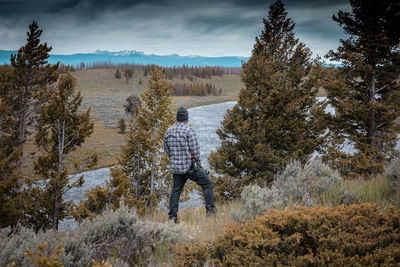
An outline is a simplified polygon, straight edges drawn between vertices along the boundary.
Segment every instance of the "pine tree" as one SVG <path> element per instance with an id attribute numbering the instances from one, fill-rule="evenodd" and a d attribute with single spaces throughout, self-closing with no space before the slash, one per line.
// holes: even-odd
<path id="1" fill-rule="evenodd" d="M 112 209 L 114 210 L 120 207 L 120 204 L 123 203 L 131 207 L 134 203 L 132 196 L 130 193 L 131 189 L 131 181 L 127 175 L 125 175 L 119 167 L 110 168 L 111 172 L 111 180 L 106 180 L 106 184 L 104 187 L 98 186 L 87 191 L 84 195 L 88 198 L 85 200 L 81 200 L 78 206 L 74 204 L 74 209 L 71 214 L 79 221 L 81 221 L 86 218 L 92 218 L 98 215 L 103 213 L 103 211 Z"/>
<path id="2" fill-rule="evenodd" d="M 34 165 L 35 170 L 43 179 L 40 184 L 44 185 L 44 189 L 40 191 L 40 200 L 38 207 L 42 212 L 42 219 L 41 226 L 34 222 L 34 227 L 47 228 L 51 225 L 54 230 L 58 230 L 58 222 L 68 215 L 68 210 L 70 203 L 65 202 L 63 198 L 63 194 L 73 187 L 80 186 L 83 184 L 83 175 L 73 183 L 68 175 L 68 169 L 65 163 L 66 156 L 83 144 L 86 138 L 92 134 L 93 130 L 94 124 L 90 119 L 90 107 L 85 113 L 80 113 L 78 109 L 81 106 L 82 98 L 79 92 L 75 95 L 76 80 L 69 73 L 60 77 L 57 87 L 46 94 L 46 105 L 42 105 L 39 119 L 36 126 L 37 132 L 35 136 L 35 142 L 41 153 Z M 96 162 L 96 157 L 92 156 L 86 161 L 81 163 L 86 167 L 91 166 Z"/>
<path id="3" fill-rule="evenodd" d="M 400 126 L 395 121 L 400 112 L 400 90 L 398 80 L 400 69 L 400 3 L 395 0 L 374 1 L 370 0 L 351 0 L 352 13 L 340 11 L 333 18 L 350 38 L 341 40 L 341 44 L 336 51 L 330 51 L 327 56 L 332 60 L 341 62 L 342 67 L 331 69 L 325 85 L 330 103 L 335 109 L 335 114 L 331 119 L 331 142 L 326 151 L 325 160 L 329 161 L 347 175 L 352 176 L 362 175 L 367 176 L 381 172 L 386 161 L 393 153 Z M 354 145 L 355 153 L 349 153 L 340 149 L 344 141 Z"/>
<path id="4" fill-rule="evenodd" d="M 16 115 L 8 104 L 9 100 L 4 98 L 8 96 L 7 92 L 13 87 L 13 71 L 11 67 L 7 66 L 2 66 L 0 69 L 0 87 L 1 91 L 0 106 L 0 183 L 0 227 L 12 226 L 16 224 L 20 216 L 19 215 L 21 211 L 20 206 L 20 200 L 18 193 L 20 190 L 20 184 L 18 183 L 19 175 L 16 170 L 17 170 L 20 154 L 15 145 L 17 141 L 17 137 L 14 133 L 18 123 Z"/>
<path id="5" fill-rule="evenodd" d="M 322 125 L 316 116 L 323 113 L 323 107 L 316 102 L 317 83 L 320 71 L 318 62 L 313 62 L 310 57 L 312 52 L 294 36 L 294 22 L 288 17 L 282 2 L 277 0 L 270 7 L 268 19 L 264 19 L 264 29 L 261 34 L 256 40 L 251 57 L 248 62 L 243 64 L 243 73 L 242 77 L 245 87 L 239 94 L 238 103 L 226 114 L 221 127 L 217 132 L 221 140 L 221 145 L 216 152 L 211 153 L 209 159 L 211 165 L 216 172 L 226 176 L 216 180 L 216 187 L 227 197 L 236 197 L 237 188 L 253 183 L 261 185 L 269 185 L 273 180 L 274 176 L 290 158 L 295 158 L 305 162 L 321 142 Z"/>
<path id="6" fill-rule="evenodd" d="M 127 103 L 128 104 L 124 105 L 126 115 L 128 115 L 131 121 L 137 116 L 138 116 L 140 107 L 142 106 L 142 102 L 140 98 L 136 94 L 132 94 L 132 95 L 127 97 L 126 99 Z"/>
<path id="7" fill-rule="evenodd" d="M 117 79 L 121 79 L 121 73 L 118 68 L 115 73 L 115 78 Z"/>
<path id="8" fill-rule="evenodd" d="M 36 118 L 38 108 L 42 101 L 41 97 L 47 89 L 48 85 L 56 81 L 58 76 L 57 72 L 58 64 L 52 66 L 46 63 L 51 47 L 48 47 L 46 43 L 40 43 L 40 38 L 42 31 L 34 21 L 29 27 L 27 43 L 19 49 L 17 54 L 11 56 L 11 62 L 10 66 L 2 66 L 0 70 L 0 219 L 0 227 L 13 226 L 20 220 L 26 206 L 30 201 L 26 198 L 27 192 L 21 192 L 26 179 L 22 174 L 22 166 L 24 159 L 24 151 L 23 146 L 27 138 L 31 134 L 29 130 Z"/>
<path id="9" fill-rule="evenodd" d="M 130 126 L 130 129 L 126 136 L 126 144 L 121 147 L 121 156 L 120 163 L 124 173 L 130 177 L 132 181 L 132 194 L 135 200 L 135 204 L 139 212 L 154 208 L 168 192 L 170 181 L 172 180 L 169 168 L 169 160 L 167 156 L 163 151 L 163 140 L 166 130 L 172 125 L 174 118 L 172 108 L 172 89 L 170 89 L 164 75 L 160 69 L 155 68 L 148 83 L 148 88 L 142 95 L 143 106 L 140 106 L 138 115 Z"/>
<path id="10" fill-rule="evenodd" d="M 126 79 L 126 83 L 129 83 L 129 81 L 133 76 L 133 70 L 129 68 L 127 68 L 125 69 L 125 73 L 124 75 Z"/>
<path id="11" fill-rule="evenodd" d="M 23 145 L 30 134 L 28 128 L 35 120 L 36 115 L 41 102 L 41 96 L 48 85 L 58 80 L 57 68 L 59 64 L 52 65 L 48 64 L 47 60 L 52 47 L 48 47 L 47 43 L 40 43 L 40 38 L 42 31 L 35 20 L 29 27 L 27 43 L 19 49 L 18 53 L 11 56 L 11 64 L 14 73 L 12 77 L 14 77 L 12 89 L 8 93 L 9 104 L 17 116 L 18 123 L 14 133 L 17 137 L 17 141 L 15 145 L 18 149 L 20 154 L 18 164 L 18 171 L 21 171 L 23 162 Z M 21 178 L 18 183 L 23 183 Z"/>

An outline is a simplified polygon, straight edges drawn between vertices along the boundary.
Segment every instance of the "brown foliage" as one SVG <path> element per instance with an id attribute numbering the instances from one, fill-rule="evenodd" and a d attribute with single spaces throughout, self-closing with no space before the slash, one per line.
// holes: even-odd
<path id="1" fill-rule="evenodd" d="M 28 248 L 26 251 L 26 255 L 28 255 L 35 264 L 39 267 L 60 267 L 64 266 L 63 264 L 59 262 L 59 255 L 65 252 L 65 251 L 62 247 L 61 242 L 54 251 L 48 255 L 46 255 L 47 242 L 42 243 L 44 244 L 38 244 L 38 251 L 34 251 Z"/>
<path id="2" fill-rule="evenodd" d="M 194 83 L 192 84 L 188 83 L 189 84 L 183 83 L 176 83 L 171 85 L 174 91 L 173 95 L 176 96 L 206 96 L 211 95 L 218 96 L 222 95 L 222 89 L 217 89 L 214 85 L 207 83 Z"/>
<path id="3" fill-rule="evenodd" d="M 226 225 L 221 236 L 204 252 L 204 245 L 186 245 L 177 249 L 177 264 L 182 265 L 187 264 L 188 258 L 192 265 L 200 265 L 207 261 L 216 265 L 251 266 L 257 265 L 272 266 L 282 265 L 289 266 L 376 266 L 380 265 L 391 266 L 397 266 L 400 262 L 400 211 L 392 208 L 382 212 L 376 205 L 360 204 L 361 205 L 342 206 L 335 208 L 316 207 L 312 208 L 300 207 L 293 211 L 282 211 L 270 210 L 268 214 L 246 222 L 242 224 L 234 223 Z"/>

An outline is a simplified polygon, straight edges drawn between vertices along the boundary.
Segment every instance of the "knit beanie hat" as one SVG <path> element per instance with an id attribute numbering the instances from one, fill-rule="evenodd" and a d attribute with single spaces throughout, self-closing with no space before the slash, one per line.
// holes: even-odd
<path id="1" fill-rule="evenodd" d="M 187 109 L 182 106 L 178 109 L 176 116 L 177 121 L 179 122 L 183 122 L 188 121 L 188 113 Z"/>

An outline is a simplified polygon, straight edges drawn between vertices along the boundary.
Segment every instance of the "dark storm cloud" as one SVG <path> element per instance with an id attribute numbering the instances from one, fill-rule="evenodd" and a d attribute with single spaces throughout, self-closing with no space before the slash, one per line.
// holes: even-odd
<path id="1" fill-rule="evenodd" d="M 287 1 L 283 1 L 286 6 L 295 7 L 324 7 L 335 6 L 348 3 L 348 1 L 346 0 L 285 0 Z M 247 1 L 239 0 L 225 0 L 225 2 L 229 2 L 235 5 L 240 6 L 264 6 L 268 6 L 274 1 L 256 0 L 251 0 Z"/>
<path id="2" fill-rule="evenodd" d="M 33 19 L 38 20 L 39 24 L 44 30 L 45 37 L 58 53 L 86 52 L 98 49 L 111 50 L 143 50 L 143 52 L 214 55 L 236 55 L 246 56 L 250 54 L 255 36 L 261 32 L 263 26 L 262 18 L 267 16 L 268 9 L 273 0 L 249 0 L 245 1 L 231 0 L 116 0 L 0 0 L 0 49 L 12 49 L 22 44 L 24 40 L 27 26 Z M 346 0 L 285 0 L 287 15 L 295 21 L 297 36 L 319 54 L 325 53 L 340 38 L 340 30 L 336 24 L 332 22 L 331 16 L 339 10 L 348 5 Z M 323 38 L 322 42 L 317 40 Z"/>

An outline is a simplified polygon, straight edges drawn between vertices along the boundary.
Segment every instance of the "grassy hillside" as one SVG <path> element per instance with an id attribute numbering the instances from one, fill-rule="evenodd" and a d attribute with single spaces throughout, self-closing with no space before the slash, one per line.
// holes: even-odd
<path id="1" fill-rule="evenodd" d="M 117 162 L 116 157 L 118 156 L 120 147 L 124 141 L 124 136 L 119 133 L 118 122 L 121 118 L 126 118 L 123 105 L 126 103 L 126 98 L 133 93 L 140 94 L 146 89 L 150 75 L 145 76 L 143 71 L 139 70 L 135 70 L 132 78 L 126 81 L 123 70 L 121 79 L 115 78 L 115 69 L 107 68 L 100 69 L 88 69 L 72 72 L 72 74 L 77 80 L 77 91 L 80 91 L 83 97 L 82 110 L 91 109 L 91 116 L 95 123 L 94 132 L 86 141 L 81 148 L 69 155 L 68 162 L 72 167 L 73 162 L 78 162 L 85 157 L 95 152 L 98 154 L 98 163 L 96 168 L 113 165 Z M 183 105 L 187 108 L 203 105 L 219 103 L 228 101 L 237 100 L 238 95 L 243 86 L 240 75 L 232 74 L 225 74 L 221 76 L 212 76 L 211 79 L 194 77 L 193 81 L 176 77 L 169 81 L 173 84 L 176 83 L 209 83 L 215 86 L 217 89 L 222 88 L 223 96 L 177 96 L 173 98 L 175 106 Z M 24 167 L 24 171 L 32 176 L 31 172 L 35 155 L 31 155 L 35 148 L 31 139 L 26 143 L 26 159 Z M 320 89 L 319 95 L 324 95 L 324 90 Z"/>
<path id="2" fill-rule="evenodd" d="M 127 82 L 122 71 L 122 79 L 115 79 L 115 69 L 105 69 L 89 69 L 72 72 L 72 74 L 77 80 L 77 91 L 80 91 L 83 97 L 82 108 L 84 110 L 91 107 L 91 116 L 95 123 L 94 132 L 86 141 L 81 148 L 69 155 L 68 162 L 72 167 L 73 162 L 78 162 L 85 157 L 95 152 L 98 154 L 98 163 L 96 167 L 101 167 L 115 165 L 120 146 L 124 143 L 124 136 L 119 133 L 118 122 L 121 118 L 126 118 L 123 105 L 126 103 L 126 98 L 133 93 L 140 94 L 146 89 L 150 75 L 145 76 L 143 71 L 135 70 L 131 79 Z M 240 75 L 228 74 L 221 76 L 214 76 L 209 79 L 203 79 L 195 77 L 193 81 L 186 79 L 174 78 L 170 83 L 210 83 L 217 88 L 222 88 L 223 96 L 184 96 L 174 97 L 174 101 L 176 106 L 182 105 L 188 108 L 196 106 L 223 102 L 237 99 L 238 93 L 243 86 Z M 35 155 L 33 154 L 35 147 L 32 140 L 29 140 L 26 145 L 26 158 L 24 170 L 27 174 L 32 175 L 31 172 Z"/>
<path id="3" fill-rule="evenodd" d="M 115 69 L 88 69 L 79 71 L 73 72 L 73 76 L 77 79 L 78 87 L 84 97 L 83 104 L 83 108 L 91 107 L 92 111 L 92 119 L 96 121 L 102 121 L 105 127 L 117 127 L 118 120 L 125 116 L 123 106 L 126 102 L 126 98 L 133 93 L 140 94 L 146 89 L 150 75 L 144 76 L 143 71 L 135 70 L 131 79 L 127 82 L 122 73 L 122 79 L 115 79 Z M 173 97 L 177 105 L 183 105 L 187 107 L 227 101 L 236 99 L 239 91 L 243 86 L 240 75 L 227 74 L 222 76 L 214 76 L 210 79 L 203 79 L 195 77 L 194 81 L 184 80 L 177 78 L 169 81 L 172 83 L 212 83 L 217 89 L 222 88 L 223 96 L 217 96 L 197 97 L 193 96 L 187 97 Z"/>

